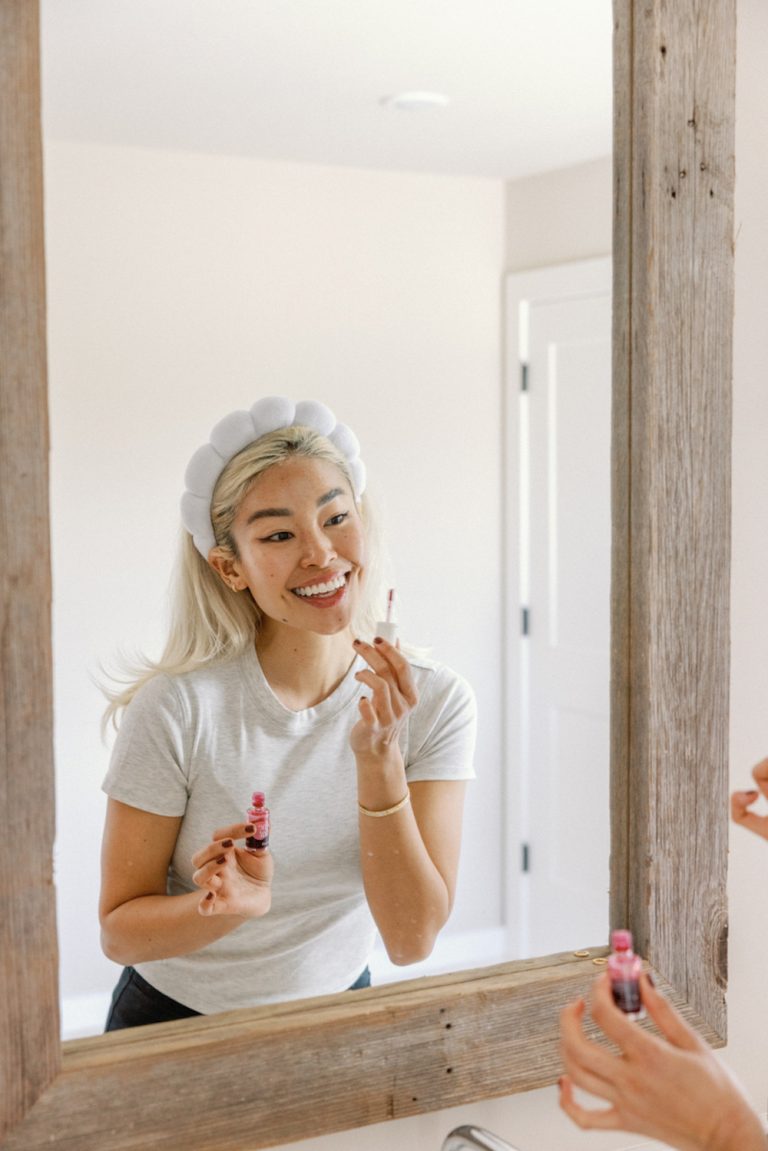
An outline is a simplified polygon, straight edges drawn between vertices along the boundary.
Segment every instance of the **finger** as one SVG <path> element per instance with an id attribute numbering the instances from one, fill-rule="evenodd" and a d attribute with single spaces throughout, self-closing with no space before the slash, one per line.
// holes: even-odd
<path id="1" fill-rule="evenodd" d="M 760 792 L 756 789 L 740 790 L 732 792 L 730 799 L 731 815 L 735 822 L 739 822 L 747 812 L 748 808 L 758 799 Z"/>
<path id="2" fill-rule="evenodd" d="M 560 1017 L 560 1053 L 565 1068 L 580 1086 L 598 1096 L 609 1098 L 612 1091 L 612 1083 L 621 1067 L 614 1056 L 585 1035 L 582 1025 L 585 1009 L 584 1001 L 580 999 L 562 1009 Z"/>
<path id="3" fill-rule="evenodd" d="M 373 645 L 360 641 L 355 641 L 356 649 L 377 673 L 390 679 L 396 686 L 411 709 L 418 701 L 418 694 L 415 687 L 410 662 L 401 654 L 400 650 L 382 637 L 376 637 Z"/>
<path id="4" fill-rule="evenodd" d="M 614 1130 L 620 1128 L 620 1116 L 616 1108 L 588 1109 L 578 1104 L 574 1098 L 572 1083 L 567 1075 L 561 1078 L 559 1082 L 559 1104 L 562 1110 L 582 1129 L 595 1129 Z"/>
<path id="5" fill-rule="evenodd" d="M 732 806 L 732 817 L 734 822 L 738 825 L 764 838 L 768 838 L 768 817 L 764 816 L 760 816 L 753 812 L 745 810 L 739 814 L 735 814 Z"/>
<path id="6" fill-rule="evenodd" d="M 217 837 L 216 839 L 194 854 L 191 858 L 191 862 L 196 868 L 200 868 L 215 859 L 227 853 L 233 846 L 233 840 L 230 838 L 221 838 Z"/>
<path id="7" fill-rule="evenodd" d="M 216 899 L 214 893 L 209 891 L 201 899 L 198 904 L 198 913 L 205 916 L 214 915 Z"/>
<path id="8" fill-rule="evenodd" d="M 253 825 L 249 823 L 243 822 L 215 829 L 211 837 L 215 841 L 221 841 L 226 839 L 237 840 L 242 839 L 249 833 L 246 829 Z"/>
<path id="9" fill-rule="evenodd" d="M 768 758 L 763 758 L 752 770 L 752 775 L 759 788 L 763 795 L 768 796 Z"/>
<path id="10" fill-rule="evenodd" d="M 225 854 L 216 858 L 195 871 L 191 877 L 196 886 L 203 887 L 208 886 L 211 880 L 221 869 L 227 862 L 227 858 Z"/>
<path id="11" fill-rule="evenodd" d="M 674 1046 L 687 1051 L 697 1051 L 706 1048 L 706 1044 L 686 1022 L 670 1002 L 656 990 L 646 973 L 640 976 L 640 987 L 642 1000 L 650 1017 L 668 1041 Z"/>
<path id="12" fill-rule="evenodd" d="M 401 708 L 395 708 L 392 696 L 392 690 L 386 680 L 370 671 L 364 670 L 357 673 L 355 677 L 358 681 L 366 685 L 371 691 L 370 701 L 378 723 L 383 726 L 387 726 L 395 722 L 402 712 Z"/>

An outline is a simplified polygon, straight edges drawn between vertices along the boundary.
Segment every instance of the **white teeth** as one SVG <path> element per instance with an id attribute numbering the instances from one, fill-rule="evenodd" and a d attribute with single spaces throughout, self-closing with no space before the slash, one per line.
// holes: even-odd
<path id="1" fill-rule="evenodd" d="M 302 597 L 307 598 L 320 595 L 328 594 L 337 590 L 344 586 L 345 582 L 345 575 L 340 575 L 330 581 L 314 585 L 310 587 L 300 588 L 293 589 L 296 594 Z"/>

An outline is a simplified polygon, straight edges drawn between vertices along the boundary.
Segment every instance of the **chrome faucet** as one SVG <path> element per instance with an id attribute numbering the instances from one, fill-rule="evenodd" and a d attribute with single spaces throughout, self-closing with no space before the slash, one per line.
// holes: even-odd
<path id="1" fill-rule="evenodd" d="M 442 1151 L 520 1151 L 493 1134 L 481 1128 L 471 1125 L 465 1125 L 456 1128 L 448 1134 L 442 1146 Z"/>

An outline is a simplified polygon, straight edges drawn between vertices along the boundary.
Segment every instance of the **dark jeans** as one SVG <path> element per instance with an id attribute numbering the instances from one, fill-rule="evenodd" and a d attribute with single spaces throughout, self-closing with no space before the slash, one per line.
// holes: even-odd
<path id="1" fill-rule="evenodd" d="M 105 1029 L 106 1032 L 138 1026 L 198 1016 L 200 1013 L 170 998 L 153 987 L 137 972 L 131 967 L 125 967 L 113 992 Z M 350 990 L 369 987 L 371 983 L 370 971 L 367 966 L 358 979 L 351 985 Z"/>

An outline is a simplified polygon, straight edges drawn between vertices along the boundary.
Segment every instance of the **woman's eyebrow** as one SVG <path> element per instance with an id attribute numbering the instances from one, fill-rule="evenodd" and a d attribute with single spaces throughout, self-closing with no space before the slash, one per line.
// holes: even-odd
<path id="1" fill-rule="evenodd" d="M 257 510 L 250 514 L 246 522 L 247 526 L 261 519 L 268 518 L 274 518 L 289 517 L 294 514 L 291 509 L 285 508 L 266 508 Z M 337 487 L 327 492 L 317 500 L 316 506 L 319 508 L 324 506 L 337 497 L 344 494 L 344 489 Z"/>
<path id="2" fill-rule="evenodd" d="M 293 514 L 290 509 L 284 508 L 266 508 L 255 511 L 249 515 L 245 525 L 249 525 L 263 518 L 276 517 L 280 518 L 284 517 L 288 517 Z"/>
<path id="3" fill-rule="evenodd" d="M 337 497 L 344 494 L 344 489 L 337 487 L 332 489 L 324 495 L 319 498 L 317 502 L 317 507 L 319 508 L 330 502 Z"/>

